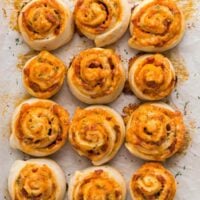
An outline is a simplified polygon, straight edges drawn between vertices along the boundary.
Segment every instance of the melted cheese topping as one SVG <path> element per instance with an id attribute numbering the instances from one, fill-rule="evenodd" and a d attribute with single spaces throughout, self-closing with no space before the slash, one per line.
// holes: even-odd
<path id="1" fill-rule="evenodd" d="M 14 197 L 15 200 L 29 200 L 33 199 L 54 200 L 56 199 L 57 185 L 56 179 L 55 179 L 54 175 L 51 170 L 47 165 L 43 165 L 43 166 L 35 164 L 27 164 L 20 172 L 14 184 L 15 191 L 14 192 L 15 196 Z"/>
<path id="2" fill-rule="evenodd" d="M 129 80 L 129 82 L 133 91 L 139 98 L 147 100 L 159 100 L 166 97 L 171 93 L 174 88 L 176 83 L 176 79 L 175 72 L 171 63 L 167 58 L 160 54 L 156 54 L 154 55 L 148 55 L 140 56 L 130 61 Z"/>
<path id="3" fill-rule="evenodd" d="M 125 198 L 125 184 L 123 179 L 119 173 L 120 172 L 114 171 L 116 176 L 112 176 L 114 175 L 112 173 L 114 169 L 109 168 L 110 171 L 106 170 L 105 170 L 103 166 L 102 168 L 98 168 L 96 169 L 94 168 L 89 171 L 81 172 L 75 175 L 75 181 L 70 186 L 69 191 L 71 192 L 72 196 L 69 197 L 69 200 L 78 200 L 82 199 L 87 200 L 105 199 L 120 200 L 124 200 Z"/>
<path id="4" fill-rule="evenodd" d="M 61 5 L 55 0 L 39 0 L 34 3 L 33 3 L 29 6 L 27 8 L 23 13 L 23 19 L 22 17 L 23 24 L 23 28 L 26 32 L 30 39 L 35 40 L 40 40 L 52 36 L 56 37 L 58 35 L 63 32 L 67 16 L 67 13 Z"/>
<path id="5" fill-rule="evenodd" d="M 40 54 L 29 61 L 26 64 L 23 71 L 23 81 L 25 86 L 30 94 L 36 97 L 41 98 L 48 98 L 56 94 L 61 87 L 64 81 L 66 69 L 64 63 L 59 59 L 53 55 L 46 51 L 42 51 Z"/>
<path id="6" fill-rule="evenodd" d="M 70 88 L 75 96 L 82 101 L 86 103 L 106 103 L 111 102 L 120 94 L 123 88 L 125 80 L 125 73 L 119 56 L 115 54 L 113 50 L 108 49 L 92 48 L 94 49 L 89 49 L 82 52 L 77 56 L 73 60 L 69 70 L 68 71 L 68 81 Z M 102 99 L 99 102 L 98 99 Z M 83 98 L 80 97 L 83 96 Z"/>
<path id="7" fill-rule="evenodd" d="M 161 104 L 143 104 L 136 109 L 132 114 L 130 118 L 127 126 L 126 139 L 126 146 L 131 153 L 139 157 L 147 160 L 151 160 L 162 161 L 170 157 L 180 150 L 184 143 L 185 133 L 185 128 L 182 116 L 180 112 L 174 111 Z"/>
<path id="8" fill-rule="evenodd" d="M 17 144 L 17 148 L 28 154 L 36 156 L 42 156 L 49 155 L 57 151 L 64 145 L 67 138 L 69 123 L 69 117 L 68 112 L 64 110 L 61 106 L 51 101 L 43 100 L 34 100 L 32 103 L 27 101 L 21 104 L 13 117 L 12 126 L 12 132 L 11 139 L 15 138 Z"/>
<path id="9" fill-rule="evenodd" d="M 122 12 L 121 2 L 118 0 L 78 0 L 75 7 L 74 14 L 75 18 L 75 22 L 80 31 L 87 34 L 99 35 L 107 31 L 115 26 L 116 23 L 121 20 L 121 16 Z"/>
<path id="10" fill-rule="evenodd" d="M 130 183 L 130 188 L 131 194 L 133 199 L 142 200 L 150 199 L 163 200 L 173 200 L 176 192 L 176 182 L 174 176 L 160 164 L 158 163 L 147 163 L 142 166 L 133 176 Z"/>
<path id="11" fill-rule="evenodd" d="M 102 164 L 110 160 L 116 154 L 123 142 L 125 133 L 124 128 L 123 121 L 118 113 L 111 109 L 106 107 L 98 106 L 93 107 L 88 107 L 88 109 L 77 109 L 71 124 L 69 134 L 69 139 L 74 148 L 78 151 L 79 154 L 85 156 L 91 160 L 92 160 L 93 164 L 97 165 Z"/>
<path id="12" fill-rule="evenodd" d="M 129 45 L 137 49 L 137 48 L 142 50 L 146 48 L 146 51 L 154 51 L 160 49 L 161 51 L 166 50 L 173 47 L 180 40 L 183 35 L 184 29 L 184 19 L 182 13 L 179 9 L 174 1 L 170 0 L 162 0 L 164 1 L 156 0 L 150 0 L 148 4 L 148 1 L 147 1 L 133 11 L 130 29 L 132 37 L 129 41 Z"/>

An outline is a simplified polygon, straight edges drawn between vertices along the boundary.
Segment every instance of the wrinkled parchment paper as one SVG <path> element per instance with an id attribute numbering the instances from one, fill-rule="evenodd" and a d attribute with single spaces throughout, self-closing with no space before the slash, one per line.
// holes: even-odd
<path id="1" fill-rule="evenodd" d="M 193 17 L 187 21 L 187 27 L 186 34 L 180 45 L 166 54 L 175 60 L 179 78 L 179 82 L 177 88 L 167 100 L 171 105 L 176 107 L 182 111 L 184 115 L 186 125 L 191 138 L 191 142 L 188 147 L 183 153 L 175 155 L 174 157 L 166 161 L 164 164 L 176 177 L 178 183 L 176 200 L 200 200 L 200 13 L 200 1 L 196 0 L 196 6 L 194 10 Z M 13 11 L 12 4 L 13 0 L 0 0 L 0 200 L 6 199 L 10 199 L 7 190 L 7 179 L 10 168 L 15 159 L 28 159 L 30 157 L 16 150 L 11 149 L 9 145 L 8 140 L 10 133 L 10 123 L 12 112 L 17 105 L 24 100 L 30 97 L 23 87 L 21 79 L 21 70 L 16 66 L 19 62 L 20 55 L 25 54 L 31 50 L 24 43 L 18 32 L 12 30 L 9 26 L 10 16 Z M 88 167 L 92 164 L 88 160 L 77 155 L 72 149 L 68 141 L 65 146 L 57 153 L 50 157 L 59 163 L 65 172 L 67 183 L 75 171 Z M 122 172 L 128 184 L 132 173 L 145 162 L 133 156 L 123 146 L 118 154 L 109 164 Z M 65 46 L 53 52 L 53 53 L 59 57 L 68 65 L 74 55 L 87 48 L 93 47 L 93 43 L 84 37 L 80 37 L 76 32 L 72 42 Z M 66 83 L 65 83 L 62 90 L 52 99 L 68 109 L 72 118 L 76 106 L 85 107 L 86 105 L 80 102 L 74 97 L 70 93 Z M 127 68 L 128 60 L 138 52 L 133 50 L 128 47 L 127 42 L 129 35 L 128 30 L 126 35 L 119 41 L 115 44 L 108 47 L 115 49 L 121 56 L 125 67 Z M 123 107 L 131 103 L 135 103 L 139 102 L 133 95 L 123 93 L 115 102 L 109 105 L 122 114 Z M 65 1 L 73 10 L 73 5 L 74 1 Z M 129 6 L 133 6 L 134 2 L 132 1 Z M 131 199 L 128 193 L 127 200 Z M 186 3 L 186 0 L 181 1 Z"/>

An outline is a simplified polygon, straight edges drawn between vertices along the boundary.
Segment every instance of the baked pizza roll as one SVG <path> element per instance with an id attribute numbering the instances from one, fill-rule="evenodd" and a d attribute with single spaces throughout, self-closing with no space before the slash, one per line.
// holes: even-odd
<path id="1" fill-rule="evenodd" d="M 73 36 L 74 30 L 73 18 L 71 13 L 69 9 L 62 0 L 32 0 L 23 7 L 19 15 L 18 19 L 18 23 L 19 29 L 26 43 L 32 48 L 36 50 L 52 50 L 56 49 L 69 42 Z"/>
<path id="2" fill-rule="evenodd" d="M 160 54 L 144 54 L 146 55 L 139 56 L 134 58 L 130 60 L 129 67 L 129 73 L 128 78 L 131 89 L 137 97 L 143 100 L 160 100 L 170 95 L 173 90 L 175 87 L 177 78 L 176 80 L 175 70 L 170 60 L 166 57 Z"/>
<path id="3" fill-rule="evenodd" d="M 84 109 L 78 108 L 76 111 L 69 129 L 69 140 L 72 145 L 77 152 L 81 155 L 86 157 L 91 160 L 94 165 L 101 165 L 107 162 L 113 158 L 116 154 L 120 148 L 124 140 L 125 134 L 125 128 L 123 120 L 117 112 L 110 108 L 106 106 L 91 106 Z"/>
<path id="4" fill-rule="evenodd" d="M 132 198 L 132 199 L 137 200 L 155 199 L 158 200 L 173 200 L 176 192 L 176 181 L 173 175 L 159 163 L 146 163 L 133 175 L 129 185 Z"/>
<path id="5" fill-rule="evenodd" d="M 119 96 L 123 89 L 126 77 L 125 76 L 125 71 L 122 65 L 120 57 L 111 49 L 94 48 L 83 51 L 73 59 L 72 63 L 68 71 L 67 78 L 69 87 L 74 96 L 81 101 L 88 104 L 106 104 L 111 102 L 115 100 Z"/>
<path id="6" fill-rule="evenodd" d="M 64 82 L 66 69 L 64 64 L 61 60 L 50 53 L 46 51 L 42 51 L 36 56 L 30 59 L 25 65 L 23 69 L 23 83 L 29 94 L 30 94 L 35 97 L 42 98 L 49 98 L 56 94 L 60 89 Z"/>
<path id="7" fill-rule="evenodd" d="M 94 41 L 95 45 L 98 47 L 102 47 L 111 44 L 115 42 L 122 37 L 122 36 L 126 31 L 128 27 L 131 14 L 131 10 L 127 0 L 77 0 L 75 7 L 74 13 L 75 23 L 79 31 L 88 38 Z"/>
<path id="8" fill-rule="evenodd" d="M 66 187 L 65 174 L 57 163 L 52 160 L 48 159 L 32 159 L 25 161 L 19 160 L 15 161 L 11 168 L 9 175 L 8 182 L 8 187 L 10 195 L 12 200 L 29 200 L 33 199 L 42 200 L 63 200 L 65 195 Z"/>
<path id="9" fill-rule="evenodd" d="M 12 133 L 10 137 L 10 144 L 12 148 L 18 149 L 30 155 L 40 157 L 49 155 L 54 153 L 60 149 L 65 143 L 68 135 L 69 121 L 69 115 L 67 111 L 55 102 L 48 100 L 34 99 L 30 99 L 25 101 L 18 106 L 14 112 L 12 119 Z"/>
<path id="10" fill-rule="evenodd" d="M 78 200 L 82 199 L 87 200 L 105 199 L 120 200 L 125 200 L 126 196 L 126 186 L 125 181 L 121 174 L 115 169 L 107 166 L 102 166 L 100 167 L 91 167 L 81 171 L 77 171 L 75 174 L 71 179 L 69 184 L 68 195 L 68 200 Z"/>
<path id="11" fill-rule="evenodd" d="M 131 37 L 128 42 L 130 47 L 143 51 L 148 52 L 162 52 L 170 49 L 176 46 L 181 40 L 184 34 L 185 30 L 185 22 L 184 17 L 181 11 L 173 0 L 145 0 L 136 7 L 133 11 L 130 24 L 130 29 Z"/>
<path id="12" fill-rule="evenodd" d="M 163 161 L 168 158 L 172 156 L 182 148 L 184 144 L 185 134 L 185 128 L 182 115 L 181 113 L 175 110 L 166 104 L 162 103 L 148 103 L 141 105 L 136 108 L 131 115 L 127 125 L 126 134 L 126 141 L 125 145 L 130 152 L 134 155 L 141 158 L 146 160 Z"/>

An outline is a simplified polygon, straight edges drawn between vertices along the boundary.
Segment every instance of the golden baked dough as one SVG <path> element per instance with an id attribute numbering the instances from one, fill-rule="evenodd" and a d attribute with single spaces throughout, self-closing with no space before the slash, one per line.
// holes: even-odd
<path id="1" fill-rule="evenodd" d="M 69 9 L 62 0 L 32 0 L 24 6 L 20 12 L 18 19 L 18 23 L 20 31 L 26 43 L 32 48 L 36 50 L 52 50 L 56 49 L 70 41 L 73 35 L 74 31 L 74 26 L 72 16 Z"/>
<path id="2" fill-rule="evenodd" d="M 125 145 L 130 152 L 134 155 L 143 159 L 148 160 L 163 161 L 168 158 L 172 156 L 182 148 L 184 144 L 185 134 L 185 128 L 182 115 L 180 112 L 174 110 L 166 104 L 162 103 L 147 103 L 142 105 L 141 105 L 133 111 L 127 125 L 126 134 L 126 141 Z"/>
<path id="3" fill-rule="evenodd" d="M 181 11 L 173 0 L 144 0 L 141 4 L 136 7 L 133 11 L 130 24 L 130 29 L 131 37 L 128 42 L 130 47 L 140 50 L 148 52 L 162 52 L 170 49 L 177 45 L 181 40 L 184 34 L 185 30 L 185 23 L 184 17 Z"/>
<path id="4" fill-rule="evenodd" d="M 173 90 L 175 86 L 176 82 L 176 77 L 174 68 L 172 64 L 169 59 L 164 56 L 160 54 L 143 54 L 145 55 L 138 56 L 130 60 L 129 69 L 129 73 L 128 78 L 131 89 L 138 98 L 145 100 L 160 100 L 168 96 Z"/>
<path id="5" fill-rule="evenodd" d="M 102 47 L 111 44 L 117 41 L 126 31 L 128 27 L 131 14 L 131 8 L 127 0 L 77 0 L 75 7 L 74 14 L 75 22 L 78 28 L 78 30 L 91 40 L 94 40 L 96 47 Z"/>
<path id="6" fill-rule="evenodd" d="M 30 94 L 35 97 L 42 98 L 49 98 L 56 94 L 60 89 L 63 83 L 64 82 L 66 69 L 64 64 L 61 60 L 50 53 L 46 51 L 42 51 L 36 56 L 30 59 L 25 65 L 23 69 L 23 82 L 25 87 L 29 93 Z"/>
<path id="7" fill-rule="evenodd" d="M 69 115 L 67 111 L 55 102 L 49 100 L 33 99 L 25 101 L 18 106 L 15 111 L 13 115 L 12 122 L 12 133 L 10 137 L 10 142 L 11 146 L 33 156 L 37 156 L 40 157 L 49 155 L 54 153 L 60 149 L 65 143 L 68 135 L 69 121 Z"/>
<path id="8" fill-rule="evenodd" d="M 137 170 L 137 171 L 133 176 L 130 182 L 130 192 L 133 200 L 148 200 L 152 199 L 161 200 L 173 200 L 176 192 L 176 181 L 173 175 L 160 164 L 158 163 L 147 163 Z"/>
<path id="9" fill-rule="evenodd" d="M 68 195 L 68 200 L 78 200 L 82 199 L 87 200 L 105 199 L 120 200 L 125 200 L 126 196 L 126 184 L 123 177 L 122 176 L 118 171 L 113 168 L 106 166 L 102 166 L 100 167 L 91 167 L 84 170 L 80 172 L 78 170 L 75 174 L 71 179 L 69 184 Z"/>
<path id="10" fill-rule="evenodd" d="M 122 65 L 120 58 L 112 49 L 93 48 L 83 51 L 73 59 L 72 63 L 68 71 L 67 78 L 68 84 L 70 89 L 74 96 L 84 103 L 91 104 L 104 104 L 109 103 L 115 100 L 120 94 L 124 86 L 125 80 L 125 71 Z"/>
<path id="11" fill-rule="evenodd" d="M 61 168 L 53 160 L 47 159 L 32 159 L 25 161 L 19 160 L 15 161 L 11 168 L 9 175 L 8 182 L 8 187 L 10 195 L 12 200 L 31 200 L 35 199 L 40 200 L 63 200 L 65 195 L 66 188 L 65 175 Z"/>
<path id="12" fill-rule="evenodd" d="M 69 134 L 69 140 L 76 151 L 81 155 L 85 156 L 91 160 L 94 165 L 101 165 L 107 162 L 113 158 L 116 154 L 121 146 L 124 140 L 125 134 L 125 129 L 123 121 L 121 117 L 117 112 L 110 108 L 106 106 L 91 106 L 84 109 L 77 108 L 70 127 Z"/>

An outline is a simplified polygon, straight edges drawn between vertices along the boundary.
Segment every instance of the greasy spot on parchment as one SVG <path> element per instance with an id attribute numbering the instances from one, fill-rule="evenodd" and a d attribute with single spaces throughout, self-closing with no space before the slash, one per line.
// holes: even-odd
<path id="1" fill-rule="evenodd" d="M 37 55 L 37 52 L 33 50 L 30 51 L 24 54 L 19 54 L 18 57 L 18 61 L 17 65 L 16 65 L 19 70 L 22 70 L 26 62 L 33 57 Z"/>
<path id="2" fill-rule="evenodd" d="M 11 97 L 11 95 L 7 94 L 1 94 L 0 97 L 0 102 L 1 106 L 0 107 L 1 107 L 0 112 L 1 110 L 1 116 L 4 117 L 8 110 L 9 106 L 9 101 Z"/>
<path id="3" fill-rule="evenodd" d="M 181 84 L 189 79 L 189 72 L 186 66 L 186 64 L 183 57 L 181 57 L 181 56 L 177 50 L 175 51 L 170 51 L 165 53 L 165 55 L 169 58 L 173 65 L 175 69 L 176 74 L 178 78 L 178 84 Z"/>
<path id="4" fill-rule="evenodd" d="M 12 98 L 12 96 L 8 94 L 1 94 L 0 97 L 0 116 L 1 114 L 0 118 L 5 121 L 4 122 L 3 125 L 1 129 L 1 139 L 6 139 L 6 141 L 9 137 L 11 129 L 10 125 L 10 121 L 7 121 L 5 120 L 6 116 L 7 115 L 11 104 Z"/>
<path id="5" fill-rule="evenodd" d="M 27 93 L 25 94 L 21 97 L 19 98 L 15 98 L 14 106 L 16 107 L 20 105 L 22 102 L 31 98 L 31 97 L 32 96 Z"/>
<path id="6" fill-rule="evenodd" d="M 12 11 L 10 15 L 10 20 L 9 24 L 11 29 L 19 32 L 19 29 L 17 21 L 19 13 L 23 6 L 27 3 L 31 1 L 32 0 L 13 0 L 15 1 L 11 1 L 9 4 L 11 5 L 12 9 Z"/>
<path id="7" fill-rule="evenodd" d="M 197 11 L 197 4 L 196 0 L 175 0 L 173 1 L 177 2 L 181 9 L 183 13 L 186 20 L 190 20 L 195 14 Z"/>
<path id="8" fill-rule="evenodd" d="M 190 120 L 189 123 L 190 129 L 195 130 L 197 127 L 197 122 L 194 120 Z"/>

